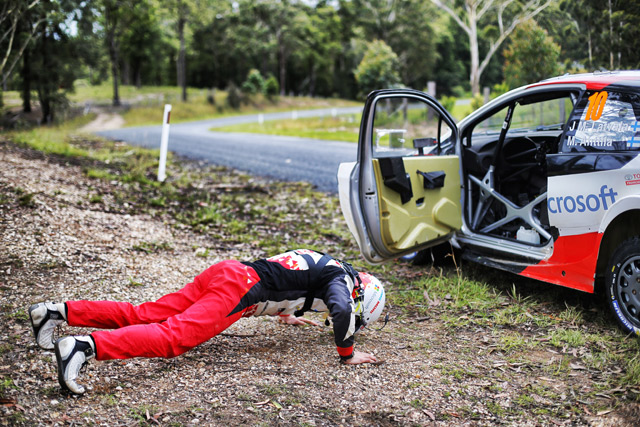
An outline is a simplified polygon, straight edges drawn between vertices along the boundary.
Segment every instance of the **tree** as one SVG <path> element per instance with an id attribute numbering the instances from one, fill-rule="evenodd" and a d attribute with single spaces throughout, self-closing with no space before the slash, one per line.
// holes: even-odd
<path id="1" fill-rule="evenodd" d="M 73 91 L 73 84 L 81 68 L 82 60 L 78 50 L 78 43 L 70 34 L 68 22 L 75 20 L 78 12 L 87 4 L 79 0 L 68 0 L 63 2 L 43 2 L 40 7 L 33 9 L 33 19 L 42 19 L 43 23 L 39 28 L 39 33 L 26 48 L 23 58 L 22 89 L 23 102 L 26 110 L 30 100 L 30 94 L 32 86 L 37 92 L 42 114 L 42 122 L 48 124 L 53 122 L 59 112 L 68 105 L 67 93 Z"/>
<path id="2" fill-rule="evenodd" d="M 302 38 L 301 34 L 304 26 L 304 17 L 302 11 L 288 0 L 266 2 L 268 9 L 268 19 L 265 21 L 269 27 L 274 38 L 277 49 L 278 67 L 278 72 L 280 88 L 280 95 L 285 96 L 287 87 L 287 72 L 289 59 L 292 53 L 302 46 Z"/>
<path id="3" fill-rule="evenodd" d="M 376 40 L 367 44 L 367 49 L 361 62 L 355 72 L 355 77 L 363 96 L 376 89 L 389 88 L 397 85 L 401 82 L 398 70 L 398 57 L 384 41 Z"/>
<path id="4" fill-rule="evenodd" d="M 178 34 L 179 46 L 177 62 L 177 85 L 182 88 L 182 100 L 186 102 L 187 98 L 186 62 L 185 28 L 191 9 L 190 5 L 187 1 L 177 0 L 175 4 L 175 9 L 177 13 L 176 24 Z"/>
<path id="5" fill-rule="evenodd" d="M 211 18 L 212 10 L 218 7 L 217 2 L 208 2 L 201 0 L 160 0 L 160 2 L 166 8 L 167 16 L 175 25 L 175 34 L 177 38 L 176 78 L 177 84 L 182 90 L 182 100 L 187 101 L 187 60 L 189 43 L 189 39 L 192 30 L 191 27 L 196 27 Z"/>
<path id="6" fill-rule="evenodd" d="M 383 40 L 398 55 L 399 71 L 403 83 L 411 87 L 424 88 L 428 80 L 432 80 L 437 56 L 436 42 L 437 38 L 432 25 L 435 10 L 433 6 L 421 0 L 354 0 L 359 11 L 358 20 L 364 31 L 364 40 Z"/>
<path id="7" fill-rule="evenodd" d="M 102 7 L 101 9 L 103 21 L 102 22 L 105 33 L 105 41 L 109 54 L 111 65 L 111 71 L 113 88 L 112 105 L 117 106 L 121 105 L 119 94 L 120 68 L 120 36 L 123 30 L 127 25 L 126 18 L 126 14 L 128 7 L 125 0 L 102 0 Z"/>
<path id="8" fill-rule="evenodd" d="M 469 79 L 473 96 L 480 93 L 480 79 L 492 57 L 506 38 L 511 34 L 520 23 L 534 17 L 552 3 L 552 0 L 464 0 L 463 4 L 455 0 L 431 0 L 434 4 L 449 14 L 460 27 L 467 33 L 469 40 L 471 67 Z M 480 61 L 479 37 L 483 35 L 489 42 L 489 47 L 481 63 Z"/>
<path id="9" fill-rule="evenodd" d="M 0 107 L 2 104 L 2 93 L 8 79 L 11 75 L 14 68 L 33 39 L 38 37 L 40 33 L 39 29 L 46 19 L 42 14 L 34 13 L 36 9 L 40 8 L 40 0 L 33 0 L 29 1 L 21 0 L 4 0 L 0 9 L 0 76 L 1 80 L 0 85 Z"/>
<path id="10" fill-rule="evenodd" d="M 469 49 L 468 42 L 463 31 L 457 24 L 453 23 L 451 18 L 447 15 L 442 17 L 442 22 L 436 23 L 437 45 L 437 58 L 432 78 L 436 83 L 438 96 L 447 94 L 450 95 L 461 96 L 464 89 L 465 83 L 468 83 L 469 70 L 469 60 L 468 55 Z"/>
<path id="11" fill-rule="evenodd" d="M 509 45 L 504 51 L 504 74 L 506 83 L 512 88 L 539 81 L 558 74 L 559 70 L 558 60 L 560 53 L 560 47 L 534 20 L 527 20 L 516 29 L 511 37 Z"/>
<path id="12" fill-rule="evenodd" d="M 23 0 L 5 0 L 0 9 L 0 44 L 4 53 L 0 60 L 0 75 L 2 75 L 2 84 L 4 84 L 29 43 L 32 39 L 38 35 L 38 27 L 45 21 L 44 17 L 34 20 L 28 19 L 28 13 L 39 5 L 40 0 L 34 0 L 27 2 Z M 27 36 L 18 42 L 17 41 L 18 36 L 22 30 L 26 30 Z"/>
<path id="13" fill-rule="evenodd" d="M 168 47 L 164 38 L 159 22 L 157 8 L 147 0 L 133 3 L 133 8 L 129 11 L 130 23 L 122 32 L 121 41 L 122 82 L 125 84 L 134 83 L 138 88 L 142 86 L 144 80 L 146 84 L 161 84 L 164 68 L 167 62 L 165 53 Z"/>

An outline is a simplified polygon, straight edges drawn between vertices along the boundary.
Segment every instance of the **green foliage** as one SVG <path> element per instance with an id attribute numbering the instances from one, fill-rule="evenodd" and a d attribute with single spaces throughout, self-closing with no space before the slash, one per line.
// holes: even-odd
<path id="1" fill-rule="evenodd" d="M 520 24 L 512 35 L 510 43 L 503 53 L 505 59 L 504 68 L 505 81 L 509 87 L 517 87 L 535 82 L 558 74 L 560 70 L 558 62 L 560 53 L 560 46 L 553 41 L 544 30 L 533 19 Z"/>
<path id="2" fill-rule="evenodd" d="M 8 390 L 17 388 L 13 381 L 10 377 L 7 377 L 3 376 L 0 380 L 0 396 L 2 396 L 3 397 Z"/>
<path id="3" fill-rule="evenodd" d="M 103 198 L 102 195 L 98 194 L 94 194 L 89 197 L 89 202 L 93 204 L 99 204 L 103 202 Z"/>
<path id="4" fill-rule="evenodd" d="M 492 88 L 491 95 L 491 99 L 493 99 L 509 91 L 510 89 L 509 85 L 505 82 L 501 82 L 503 83 L 495 84 Z"/>
<path id="5" fill-rule="evenodd" d="M 280 91 L 280 87 L 278 82 L 274 75 L 270 75 L 265 82 L 264 87 L 264 92 L 268 99 L 273 100 L 276 98 Z"/>
<path id="6" fill-rule="evenodd" d="M 558 329 L 551 334 L 550 343 L 556 347 L 561 348 L 567 346 L 572 347 L 576 347 L 584 345 L 586 341 L 584 335 L 581 331 L 577 330 L 569 329 Z"/>
<path id="7" fill-rule="evenodd" d="M 249 71 L 246 81 L 242 85 L 242 92 L 250 95 L 263 94 L 265 91 L 265 83 L 264 79 L 261 74 L 257 69 L 253 69 Z"/>
<path id="8" fill-rule="evenodd" d="M 150 242 L 143 241 L 133 246 L 133 250 L 139 251 L 147 253 L 151 253 L 165 251 L 172 251 L 173 249 L 171 243 L 167 242 L 158 242 L 154 241 Z"/>
<path id="9" fill-rule="evenodd" d="M 636 356 L 627 361 L 626 366 L 626 370 L 622 380 L 623 383 L 634 387 L 640 384 L 640 357 L 636 355 Z"/>
<path id="10" fill-rule="evenodd" d="M 10 90 L 20 89 L 25 106 L 40 102 L 45 122 L 50 122 L 72 111 L 67 99 L 78 99 L 72 94 L 73 80 L 79 78 L 89 86 L 109 81 L 109 99 L 115 83 L 123 102 L 139 101 L 141 94 L 123 90 L 127 86 L 141 87 L 149 85 L 175 86 L 178 80 L 176 61 L 182 62 L 182 50 L 186 55 L 186 81 L 191 87 L 221 89 L 232 83 L 248 94 L 262 93 L 271 101 L 279 94 L 353 98 L 374 88 L 388 87 L 401 82 L 408 87 L 421 88 L 429 81 L 436 81 L 439 95 L 460 95 L 469 90 L 470 52 L 469 34 L 458 22 L 431 2 L 416 0 L 363 0 L 341 1 L 336 5 L 325 2 L 285 2 L 274 0 L 242 0 L 235 2 L 124 0 L 39 2 L 27 12 L 24 1 L 5 0 L 19 6 L 20 18 L 13 48 L 7 50 L 9 60 L 1 65 Z M 578 71 L 599 68 L 637 68 L 635 41 L 639 33 L 637 6 L 632 2 L 613 2 L 610 11 L 608 4 L 594 0 L 575 2 L 560 0 L 536 15 L 539 27 L 532 30 L 529 22 L 515 32 L 503 58 L 491 44 L 499 40 L 500 27 L 510 28 L 510 22 L 519 16 L 525 2 L 511 2 L 504 12 L 502 24 L 497 20 L 498 7 L 491 7 L 478 23 L 478 46 L 481 74 L 478 84 L 490 87 L 506 78 L 511 86 L 552 75 L 563 69 Z M 378 73 L 359 71 L 363 59 L 373 40 L 383 42 L 396 56 L 395 65 L 377 64 Z M 242 98 L 232 98 L 230 103 L 210 97 L 208 106 L 240 108 Z M 443 0 L 465 21 L 470 12 L 451 0 Z M 539 32 L 546 30 L 561 49 L 549 49 L 550 44 Z M 17 52 L 31 34 L 22 58 Z M 0 45 L 3 52 L 8 48 L 6 37 Z M 494 56 L 486 65 L 482 61 L 487 54 Z M 5 102 L 13 107 L 13 99 L 5 97 Z M 554 60 L 559 65 L 558 71 L 552 68 Z"/>
<path id="11" fill-rule="evenodd" d="M 441 97 L 440 102 L 445 109 L 450 112 L 454 109 L 457 99 L 456 97 L 452 96 L 445 96 Z"/>
<path id="12" fill-rule="evenodd" d="M 471 100 L 471 104 L 472 111 L 474 111 L 478 109 L 482 106 L 484 105 L 484 96 L 481 94 L 479 94 L 474 96 Z"/>
<path id="13" fill-rule="evenodd" d="M 242 103 L 242 94 L 239 88 L 232 83 L 231 82 L 227 89 L 228 95 L 226 100 L 229 107 L 236 110 L 240 108 Z"/>
<path id="14" fill-rule="evenodd" d="M 362 60 L 355 71 L 355 77 L 362 94 L 365 95 L 374 90 L 394 87 L 400 84 L 400 77 L 398 71 L 398 57 L 388 45 L 383 40 L 376 40 L 367 44 L 367 49 Z"/>
<path id="15" fill-rule="evenodd" d="M 145 1 L 121 2 L 121 6 L 126 10 L 121 22 L 121 32 L 118 42 L 121 47 L 120 56 L 129 66 L 120 71 L 123 84 L 131 84 L 139 87 L 143 84 L 159 84 L 169 81 L 168 67 L 170 66 L 170 60 L 167 56 L 167 50 L 171 49 L 169 40 L 161 22 L 162 16 L 156 4 L 150 1 Z"/>
<path id="16" fill-rule="evenodd" d="M 20 206 L 33 208 L 35 205 L 34 196 L 36 195 L 33 193 L 25 193 L 27 194 L 23 194 L 18 197 L 18 202 Z"/>
<path id="17" fill-rule="evenodd" d="M 33 36 L 32 42 L 27 45 L 22 58 L 21 78 L 19 83 L 23 102 L 23 109 L 26 113 L 31 111 L 32 95 L 33 90 L 37 91 L 38 99 L 40 103 L 42 122 L 48 124 L 53 123 L 61 113 L 65 113 L 69 107 L 67 95 L 73 88 L 73 82 L 77 78 L 83 58 L 79 55 L 80 44 L 77 38 L 71 37 L 66 30 L 65 20 L 70 12 L 76 10 L 83 10 L 85 6 L 79 1 L 49 2 L 34 3 L 35 7 L 31 8 L 25 15 L 24 27 L 32 29 L 31 22 L 40 22 Z"/>

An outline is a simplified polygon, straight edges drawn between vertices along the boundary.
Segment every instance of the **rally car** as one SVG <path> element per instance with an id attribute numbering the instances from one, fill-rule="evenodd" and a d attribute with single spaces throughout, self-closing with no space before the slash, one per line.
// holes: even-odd
<path id="1" fill-rule="evenodd" d="M 463 258 L 520 275 L 592 293 L 597 279 L 604 278 L 609 306 L 624 330 L 640 335 L 640 154 L 640 70 L 562 76 L 510 91 L 488 103 L 458 123 L 431 95 L 408 89 L 375 91 L 368 96 L 361 121 L 357 162 L 341 164 L 338 173 L 340 203 L 345 219 L 366 261 L 378 263 L 447 242 L 459 249 Z"/>

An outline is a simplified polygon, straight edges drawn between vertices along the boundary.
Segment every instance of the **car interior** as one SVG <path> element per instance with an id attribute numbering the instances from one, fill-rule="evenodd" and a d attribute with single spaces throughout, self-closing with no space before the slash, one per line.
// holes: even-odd
<path id="1" fill-rule="evenodd" d="M 546 159 L 549 154 L 557 153 L 563 130 L 577 98 L 577 93 L 562 93 L 555 92 L 540 94 L 515 100 L 496 111 L 490 111 L 474 125 L 467 127 L 461 136 L 464 176 L 467 181 L 465 219 L 472 231 L 513 240 L 532 245 L 546 245 L 553 237 L 554 231 L 549 225 L 547 206 L 547 178 Z"/>

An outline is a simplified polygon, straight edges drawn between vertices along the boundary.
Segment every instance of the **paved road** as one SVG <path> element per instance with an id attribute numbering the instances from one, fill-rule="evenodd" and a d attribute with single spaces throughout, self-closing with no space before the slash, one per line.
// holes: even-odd
<path id="1" fill-rule="evenodd" d="M 339 163 L 356 160 L 357 144 L 334 141 L 325 141 L 301 138 L 252 134 L 213 132 L 210 128 L 229 125 L 256 122 L 260 119 L 258 115 L 248 115 L 170 125 L 169 150 L 186 157 L 205 160 L 214 164 L 226 166 L 245 171 L 257 176 L 265 176 L 287 181 L 307 181 L 322 191 L 337 193 L 337 171 Z M 126 128 L 97 132 L 102 136 L 149 148 L 160 148 L 161 126 Z M 291 118 L 293 113 L 299 118 L 334 114 L 350 114 L 362 112 L 362 107 L 300 111 L 296 112 L 270 113 L 262 116 L 265 121 Z"/>

